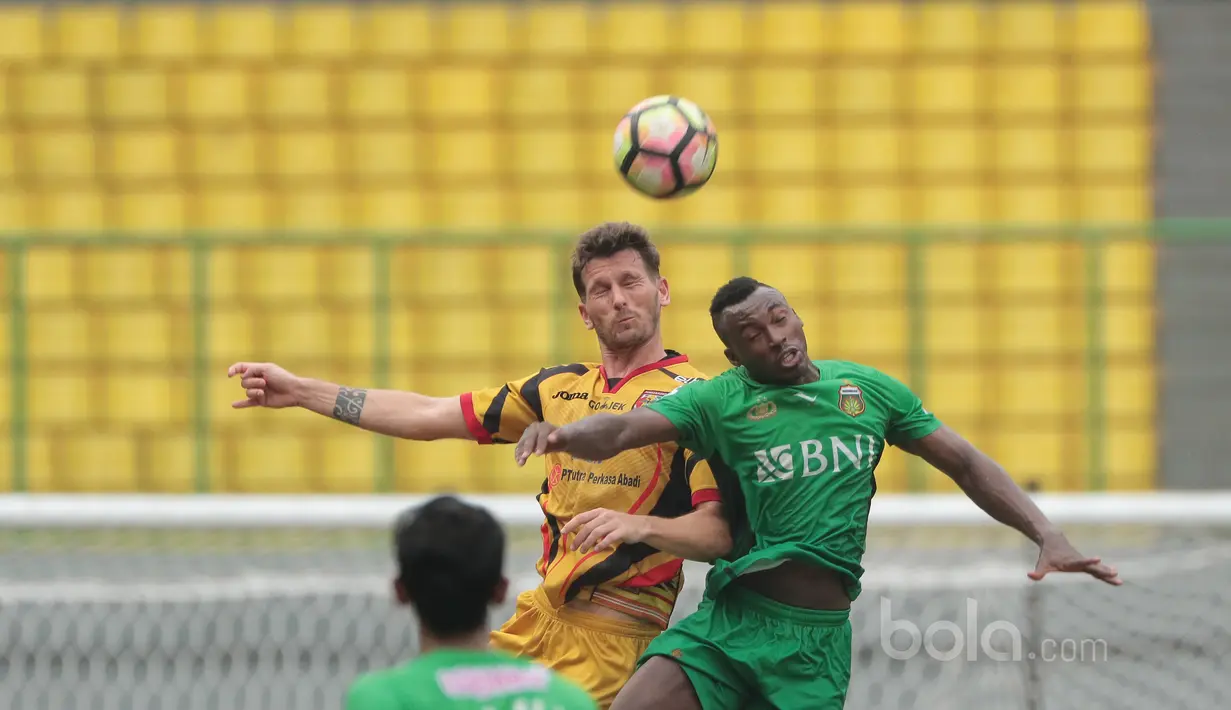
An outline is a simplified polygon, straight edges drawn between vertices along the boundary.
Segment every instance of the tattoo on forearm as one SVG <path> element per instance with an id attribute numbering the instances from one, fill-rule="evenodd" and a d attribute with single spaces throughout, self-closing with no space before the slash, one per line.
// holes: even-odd
<path id="1" fill-rule="evenodd" d="M 366 399 L 367 390 L 355 388 L 341 387 L 333 408 L 333 418 L 354 425 L 359 423 Z"/>

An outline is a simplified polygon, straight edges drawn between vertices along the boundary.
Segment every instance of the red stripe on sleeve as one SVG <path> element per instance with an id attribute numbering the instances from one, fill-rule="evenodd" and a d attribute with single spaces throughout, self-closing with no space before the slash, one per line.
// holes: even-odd
<path id="1" fill-rule="evenodd" d="M 491 436 L 485 429 L 476 415 L 473 402 L 473 394 L 469 392 L 461 394 L 460 399 L 463 416 L 467 427 L 471 433 L 480 444 L 491 444 L 492 440 Z"/>
<path id="2" fill-rule="evenodd" d="M 718 489 L 715 488 L 711 489 L 705 489 L 694 492 L 692 496 L 692 505 L 694 508 L 703 503 L 710 502 L 717 502 L 721 501 L 721 496 Z"/>

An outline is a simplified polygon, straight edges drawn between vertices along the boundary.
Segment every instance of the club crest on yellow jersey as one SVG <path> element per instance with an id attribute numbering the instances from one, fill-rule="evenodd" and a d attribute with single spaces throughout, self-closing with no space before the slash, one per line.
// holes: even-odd
<path id="1" fill-rule="evenodd" d="M 852 417 L 856 417 L 862 414 L 866 409 L 866 405 L 864 400 L 862 390 L 857 386 L 850 383 L 840 386 L 838 402 L 839 407 L 843 412 Z"/>

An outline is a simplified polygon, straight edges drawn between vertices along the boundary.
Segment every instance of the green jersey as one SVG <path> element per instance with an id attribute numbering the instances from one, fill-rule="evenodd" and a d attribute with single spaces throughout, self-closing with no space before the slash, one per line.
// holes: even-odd
<path id="1" fill-rule="evenodd" d="M 714 595 L 740 574 L 772 567 L 790 558 L 834 569 L 844 578 L 852 601 L 860 594 L 868 513 L 876 488 L 874 473 L 886 445 L 921 438 L 937 430 L 942 424 L 903 383 L 873 368 L 845 361 L 814 361 L 819 370 L 818 382 L 787 386 L 759 384 L 740 366 L 714 378 L 687 384 L 646 406 L 668 418 L 679 431 L 679 444 L 707 458 L 719 457 L 736 476 L 751 537 L 735 557 L 717 561 L 707 581 L 707 594 Z"/>
<path id="2" fill-rule="evenodd" d="M 346 698 L 345 710 L 597 710 L 597 703 L 580 687 L 543 666 L 497 651 L 474 651 L 454 649 L 443 649 L 428 653 L 399 667 L 367 674 L 353 682 Z"/>

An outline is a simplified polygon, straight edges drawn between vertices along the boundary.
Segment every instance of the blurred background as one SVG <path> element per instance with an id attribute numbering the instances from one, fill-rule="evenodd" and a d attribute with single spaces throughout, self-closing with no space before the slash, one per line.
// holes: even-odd
<path id="1" fill-rule="evenodd" d="M 726 367 L 705 311 L 715 287 L 743 273 L 781 287 L 804 318 L 815 356 L 861 360 L 907 381 L 941 417 L 1006 466 L 1020 483 L 1064 502 L 1095 495 L 1129 523 L 1077 516 L 1074 538 L 1139 575 L 1123 591 L 1059 584 L 1043 593 L 1020 585 L 1033 551 L 1001 531 L 885 522 L 869 543 L 870 592 L 856 616 L 857 656 L 850 708 L 1223 708 L 1231 688 L 1220 663 L 1230 652 L 1231 512 L 1214 523 L 1158 514 L 1152 491 L 1197 490 L 1168 511 L 1218 499 L 1230 455 L 1231 379 L 1225 372 L 1231 255 L 1231 3 L 1183 0 L 658 2 L 0 3 L 0 477 L 10 518 L 0 536 L 0 706 L 7 708 L 334 708 L 354 673 L 411 655 L 414 629 L 388 602 L 387 514 L 414 495 L 451 491 L 499 498 L 514 541 L 510 572 L 531 585 L 539 471 L 514 467 L 509 447 L 388 441 L 304 412 L 231 411 L 241 391 L 224 373 L 234 360 L 271 360 L 305 376 L 444 396 L 501 383 L 555 363 L 597 359 L 596 343 L 578 320 L 567 260 L 577 234 L 603 220 L 631 220 L 652 228 L 675 299 L 663 318 L 668 343 L 713 375 Z M 714 180 L 687 199 L 656 203 L 629 190 L 611 164 L 612 131 L 637 101 L 664 92 L 691 98 L 714 118 L 721 146 Z M 1109 661 L 1047 664 L 889 659 L 879 643 L 880 597 L 900 600 L 907 619 L 965 621 L 965 599 L 983 599 L 982 613 L 1019 622 L 1033 640 L 1062 632 L 1108 641 Z M 388 505 L 339 527 L 300 521 L 260 531 L 260 506 L 227 523 L 234 494 L 381 494 Z M 955 492 L 943 475 L 890 451 L 878 471 L 879 496 Z M 36 500 L 24 494 L 59 494 L 56 523 L 29 513 Z M 174 532 L 176 518 L 195 509 L 216 522 Z"/>

